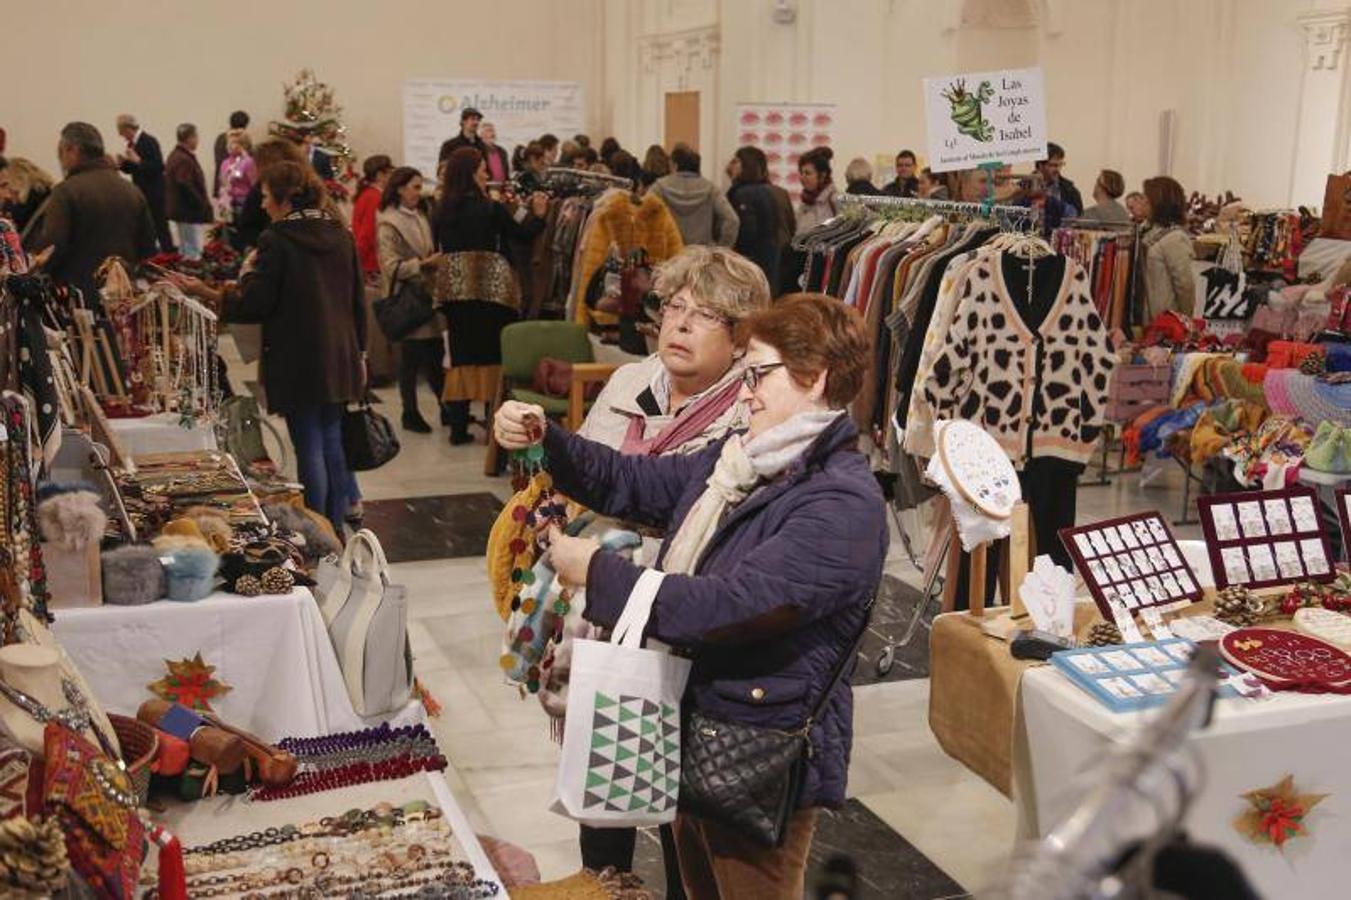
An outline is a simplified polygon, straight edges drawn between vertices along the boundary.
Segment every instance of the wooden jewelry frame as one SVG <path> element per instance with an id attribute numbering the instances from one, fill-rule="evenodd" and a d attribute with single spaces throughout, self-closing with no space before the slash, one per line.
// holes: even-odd
<path id="1" fill-rule="evenodd" d="M 1121 597 L 1126 611 L 1131 614 L 1141 609 L 1167 607 L 1180 603 L 1194 603 L 1202 598 L 1203 592 L 1195 575 L 1162 513 L 1145 512 L 1084 525 L 1061 529 L 1059 535 L 1103 616 L 1109 622 L 1116 620 L 1112 599 Z M 1149 580 L 1161 581 L 1164 575 L 1169 576 L 1183 589 L 1160 596 Z M 1151 595 L 1150 603 L 1142 601 L 1137 585 Z M 1163 560 L 1161 565 L 1153 560 L 1150 550 L 1156 551 Z M 1149 571 L 1139 564 L 1138 552 L 1148 563 Z M 1121 577 L 1114 576 L 1107 563 L 1108 559 Z M 1183 572 L 1187 578 L 1185 584 L 1179 577 Z M 1170 551 L 1177 563 L 1167 559 Z M 1085 543 L 1093 552 L 1085 553 Z"/>
<path id="2" fill-rule="evenodd" d="M 1298 486 L 1271 491 L 1218 494 L 1197 498 L 1198 511 L 1217 587 L 1240 586 L 1257 589 L 1282 586 L 1304 581 L 1331 582 L 1336 576 L 1330 545 L 1321 517 L 1317 492 L 1313 487 Z M 1299 568 L 1297 573 L 1283 574 L 1277 545 L 1294 545 Z M 1321 550 L 1324 570 L 1315 574 L 1306 561 L 1306 544 L 1316 541 Z M 1296 514 L 1296 501 L 1306 501 L 1314 521 L 1310 527 L 1301 527 Z M 1264 548 L 1272 567 L 1270 577 L 1259 577 L 1257 565 L 1266 561 L 1255 557 L 1252 548 Z M 1237 551 L 1247 580 L 1231 578 L 1230 563 Z M 1344 529 L 1347 513 L 1339 495 L 1339 512 Z M 1261 523 L 1256 522 L 1252 514 L 1254 506 Z"/>

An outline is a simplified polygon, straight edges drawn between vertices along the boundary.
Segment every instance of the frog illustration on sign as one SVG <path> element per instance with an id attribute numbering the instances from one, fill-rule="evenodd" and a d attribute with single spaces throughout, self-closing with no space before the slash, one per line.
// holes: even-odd
<path id="1" fill-rule="evenodd" d="M 982 107 L 994 97 L 994 90 L 989 81 L 982 81 L 976 91 L 970 94 L 966 91 L 964 79 L 958 79 L 946 90 L 942 92 L 942 96 L 949 101 L 951 109 L 950 115 L 952 120 L 957 126 L 960 133 L 965 134 L 981 142 L 991 142 L 994 137 L 994 130 L 990 123 L 985 120 Z"/>

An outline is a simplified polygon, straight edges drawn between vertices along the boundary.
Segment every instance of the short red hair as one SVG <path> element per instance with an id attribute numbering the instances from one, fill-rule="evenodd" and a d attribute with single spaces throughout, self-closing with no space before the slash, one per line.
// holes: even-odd
<path id="1" fill-rule="evenodd" d="M 738 336 L 743 345 L 752 338 L 771 346 L 779 352 L 789 374 L 800 386 L 811 386 L 823 371 L 827 372 L 824 398 L 831 408 L 838 409 L 847 406 L 858 395 L 871 364 L 871 343 L 867 336 L 862 318 L 856 310 L 831 297 L 816 293 L 795 293 L 779 298 L 770 308 L 752 313 L 739 325 Z"/>

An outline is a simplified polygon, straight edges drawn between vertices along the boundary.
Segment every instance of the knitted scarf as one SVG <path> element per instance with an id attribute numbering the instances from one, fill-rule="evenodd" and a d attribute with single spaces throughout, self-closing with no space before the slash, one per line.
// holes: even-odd
<path id="1" fill-rule="evenodd" d="M 802 413 L 749 440 L 739 433 L 727 439 L 703 493 L 690 509 L 672 540 L 663 561 L 662 570 L 668 573 L 693 574 L 703 552 L 727 513 L 747 498 L 759 484 L 780 474 L 796 461 L 842 412 L 826 410 Z"/>

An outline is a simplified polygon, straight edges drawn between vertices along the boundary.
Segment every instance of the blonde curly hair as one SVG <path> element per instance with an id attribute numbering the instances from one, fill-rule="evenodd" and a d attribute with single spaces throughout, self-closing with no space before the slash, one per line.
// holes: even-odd
<path id="1" fill-rule="evenodd" d="M 687 247 L 675 256 L 658 266 L 655 272 L 654 289 L 665 300 L 687 288 L 696 303 L 734 324 L 754 312 L 768 307 L 771 299 L 770 287 L 762 270 L 753 262 L 729 249 L 716 246 L 693 245 Z"/>

